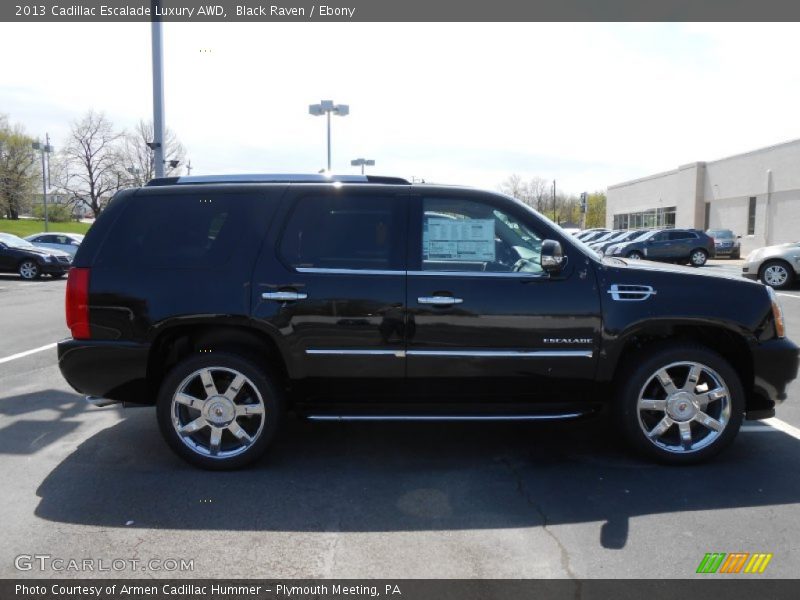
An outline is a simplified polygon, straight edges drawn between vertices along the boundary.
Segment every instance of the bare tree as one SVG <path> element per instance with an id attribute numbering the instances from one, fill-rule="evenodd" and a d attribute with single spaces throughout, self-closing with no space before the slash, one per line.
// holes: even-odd
<path id="1" fill-rule="evenodd" d="M 500 189 L 505 193 L 525 203 L 540 212 L 544 212 L 548 206 L 548 202 L 551 198 L 551 189 L 549 181 L 540 177 L 534 177 L 525 183 L 518 174 L 513 174 L 501 184 Z"/>
<path id="2" fill-rule="evenodd" d="M 35 190 L 37 179 L 36 162 L 36 155 L 32 149 L 32 138 L 26 135 L 24 129 L 21 125 L 11 125 L 6 116 L 0 114 L 0 211 L 7 219 L 18 219 L 20 214 L 25 208 Z"/>
<path id="3" fill-rule="evenodd" d="M 154 138 L 152 121 L 140 120 L 131 132 L 127 132 L 124 136 L 122 147 L 124 165 L 126 172 L 130 174 L 129 180 L 131 185 L 142 186 L 155 176 L 155 170 L 154 153 L 148 145 Z M 185 159 L 185 149 L 172 130 L 166 128 L 164 146 L 165 176 L 176 176 L 181 173 Z M 171 166 L 177 162 L 177 166 Z"/>
<path id="4" fill-rule="evenodd" d="M 58 175 L 59 187 L 79 202 L 84 204 L 91 210 L 95 217 L 99 215 L 106 200 L 121 187 L 125 176 L 119 144 L 122 134 L 116 130 L 104 114 L 89 110 L 83 118 L 73 123 L 67 142 L 60 156 Z"/>

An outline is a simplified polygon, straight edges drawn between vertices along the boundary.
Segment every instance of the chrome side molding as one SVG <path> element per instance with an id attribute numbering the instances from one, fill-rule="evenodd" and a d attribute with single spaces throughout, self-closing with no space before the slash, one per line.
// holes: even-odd
<path id="1" fill-rule="evenodd" d="M 382 350 L 360 349 L 306 349 L 305 354 L 310 355 L 363 356 L 391 356 L 399 358 L 405 358 L 409 356 L 481 358 L 592 358 L 593 350 L 480 350 Z"/>
<path id="2" fill-rule="evenodd" d="M 522 414 L 500 415 L 393 415 L 375 415 L 345 414 L 341 415 L 325 414 L 321 415 L 317 414 L 306 415 L 305 418 L 312 421 L 391 421 L 424 422 L 491 421 L 542 421 L 574 419 L 588 414 L 588 412 L 572 412 L 557 414 Z"/>
<path id="3" fill-rule="evenodd" d="M 607 293 L 611 295 L 612 299 L 616 301 L 643 301 L 648 299 L 657 293 L 652 286 L 647 285 L 629 284 L 612 284 Z"/>

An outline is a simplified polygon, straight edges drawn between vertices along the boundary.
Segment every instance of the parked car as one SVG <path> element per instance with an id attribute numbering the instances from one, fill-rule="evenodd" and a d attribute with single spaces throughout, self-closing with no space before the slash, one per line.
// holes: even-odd
<path id="1" fill-rule="evenodd" d="M 757 279 L 769 286 L 776 289 L 785 289 L 791 287 L 800 274 L 800 242 L 792 242 L 783 244 L 759 248 L 750 253 L 746 258 L 743 267 L 743 276 L 750 279 Z"/>
<path id="2" fill-rule="evenodd" d="M 495 193 L 448 186 L 413 185 L 397 177 L 255 175 L 159 179 L 142 188 L 120 191 L 96 221 L 79 249 L 68 278 L 66 311 L 71 337 L 58 343 L 59 366 L 68 383 L 98 406 L 112 403 L 155 404 L 159 427 L 170 448 L 193 465 L 213 469 L 236 468 L 260 457 L 273 440 L 285 410 L 313 420 L 570 420 L 608 410 L 634 448 L 666 463 L 683 464 L 706 460 L 732 442 L 743 420 L 771 417 L 798 371 L 798 347 L 785 337 L 783 314 L 772 289 L 744 279 L 637 261 L 601 258 L 525 204 Z"/>
<path id="3" fill-rule="evenodd" d="M 678 229 L 667 229 L 653 232 L 634 241 L 624 243 L 614 247 L 613 256 L 621 256 L 631 259 L 646 259 L 656 261 L 687 263 L 697 267 L 705 265 L 708 259 L 715 256 L 714 241 L 704 233 L 696 230 Z"/>
<path id="4" fill-rule="evenodd" d="M 590 242 L 606 235 L 611 232 L 605 229 L 601 229 L 599 230 L 595 230 L 580 238 L 579 239 L 585 243 L 589 243 Z"/>
<path id="5" fill-rule="evenodd" d="M 69 270 L 72 257 L 62 251 L 39 248 L 27 241 L 15 235 L 6 233 L 0 233 L 0 272 L 17 272 L 24 279 L 32 280 L 39 278 L 43 273 L 55 278 L 61 277 Z"/>
<path id="6" fill-rule="evenodd" d="M 602 255 L 605 254 L 605 250 L 609 247 L 620 243 L 624 243 L 628 241 L 632 241 L 643 235 L 647 231 L 643 230 L 630 230 L 619 232 L 614 236 L 604 241 L 592 243 L 591 245 L 596 251 Z"/>
<path id="7" fill-rule="evenodd" d="M 588 237 L 602 232 L 604 233 L 610 230 L 603 228 L 590 228 L 592 229 L 587 229 L 575 234 L 577 239 L 584 240 Z"/>
<path id="8" fill-rule="evenodd" d="M 710 229 L 705 232 L 714 240 L 716 257 L 728 256 L 732 259 L 739 259 L 741 255 L 741 236 L 735 234 L 731 229 Z"/>
<path id="9" fill-rule="evenodd" d="M 24 239 L 39 247 L 53 249 L 62 251 L 74 256 L 78 248 L 84 237 L 83 234 L 51 232 L 45 232 L 28 236 Z"/>

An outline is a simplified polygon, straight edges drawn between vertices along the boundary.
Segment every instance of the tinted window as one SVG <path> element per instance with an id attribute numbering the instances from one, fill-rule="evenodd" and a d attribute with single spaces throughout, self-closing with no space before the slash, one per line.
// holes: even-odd
<path id="1" fill-rule="evenodd" d="M 187 195 L 177 196 L 143 196 L 133 200 L 108 237 L 98 258 L 98 266 L 145 266 L 152 268 L 219 267 L 227 262 L 244 228 L 245 197 L 238 195 Z"/>
<path id="2" fill-rule="evenodd" d="M 669 240 L 678 240 L 693 239 L 697 237 L 695 233 L 680 231 L 673 231 L 669 233 Z"/>
<path id="3" fill-rule="evenodd" d="M 339 268 L 365 270 L 405 270 L 405 209 L 403 201 L 387 197 L 333 195 L 322 197 L 302 197 L 295 205 L 284 230 L 280 247 L 280 255 L 286 265 L 296 268 Z"/>
<path id="4" fill-rule="evenodd" d="M 756 212 L 756 197 L 749 197 L 748 213 L 747 234 L 750 235 L 754 235 L 755 230 Z"/>
<path id="5" fill-rule="evenodd" d="M 471 200 L 434 198 L 423 201 L 422 245 L 421 252 L 423 270 L 443 271 L 472 271 L 542 273 L 540 262 L 542 237 L 530 228 L 527 224 L 489 204 Z"/>

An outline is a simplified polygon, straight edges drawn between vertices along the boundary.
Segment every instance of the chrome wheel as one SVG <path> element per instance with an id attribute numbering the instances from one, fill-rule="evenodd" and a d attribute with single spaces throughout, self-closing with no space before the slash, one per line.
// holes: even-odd
<path id="1" fill-rule="evenodd" d="M 690 259 L 693 265 L 697 266 L 701 266 L 705 264 L 707 260 L 707 254 L 701 250 L 696 250 L 691 255 Z"/>
<path id="2" fill-rule="evenodd" d="M 665 451 L 678 454 L 686 454 L 696 452 L 712 444 L 725 430 L 731 418 L 731 394 L 721 376 L 706 365 L 696 362 L 677 362 L 668 365 L 653 373 L 639 392 L 637 407 L 638 423 L 649 442 Z"/>
<path id="3" fill-rule="evenodd" d="M 780 264 L 771 264 L 766 267 L 763 272 L 762 278 L 765 284 L 769 285 L 771 287 L 780 287 L 786 284 L 789 278 L 789 274 L 787 268 Z"/>
<path id="4" fill-rule="evenodd" d="M 173 428 L 182 442 L 195 453 L 209 458 L 224 459 L 239 455 L 252 446 L 263 433 L 265 418 L 265 405 L 261 394 L 250 379 L 235 369 L 224 367 L 207 367 L 193 372 L 181 382 L 172 398 L 170 410 Z"/>
<path id="5" fill-rule="evenodd" d="M 24 261 L 19 267 L 19 275 L 25 279 L 34 279 L 38 276 L 39 272 L 39 267 L 35 262 L 31 261 Z"/>
<path id="6" fill-rule="evenodd" d="M 626 258 L 633 260 L 639 260 L 643 258 L 643 256 L 638 252 L 632 252 L 626 256 L 628 257 Z"/>

